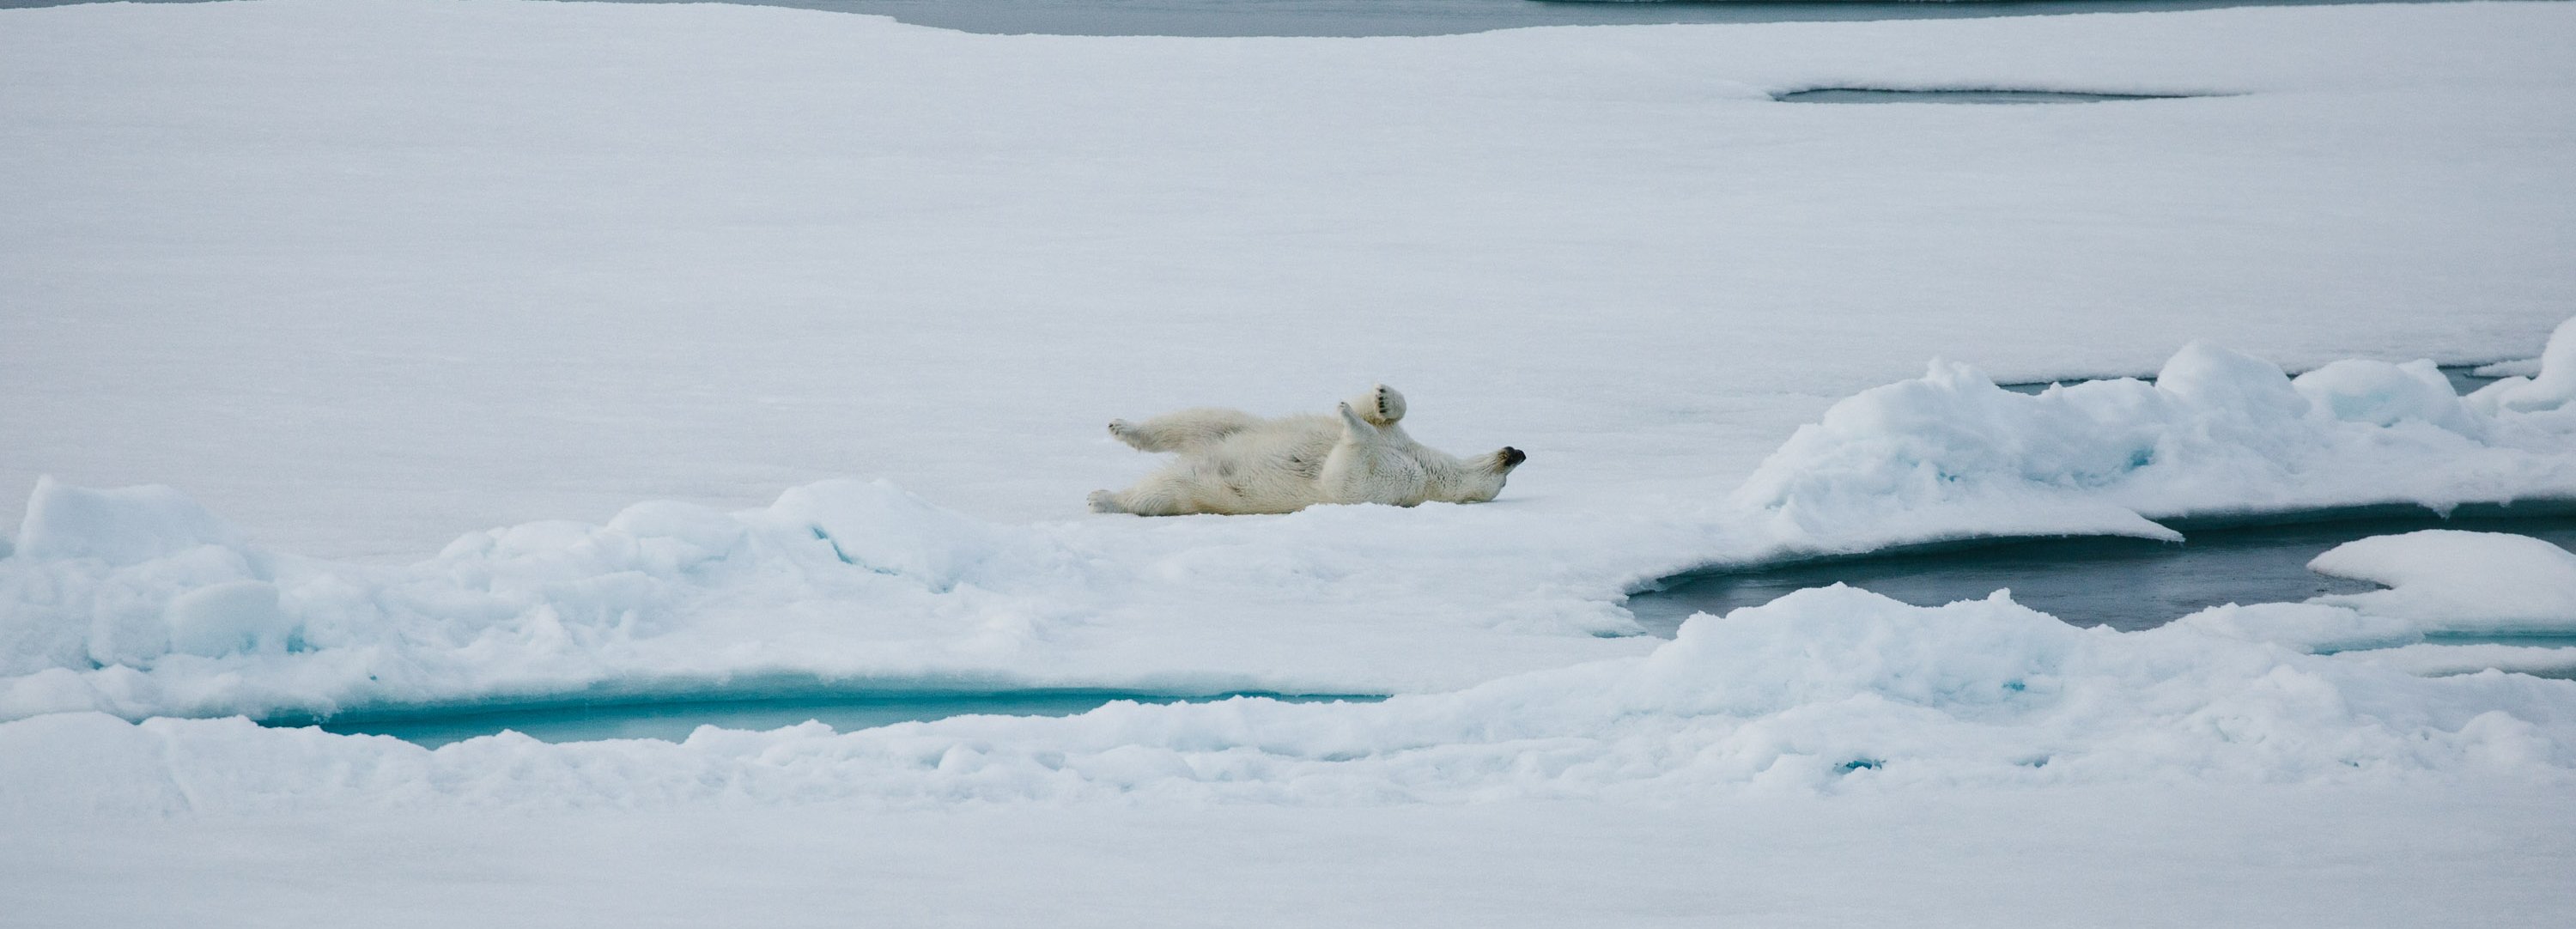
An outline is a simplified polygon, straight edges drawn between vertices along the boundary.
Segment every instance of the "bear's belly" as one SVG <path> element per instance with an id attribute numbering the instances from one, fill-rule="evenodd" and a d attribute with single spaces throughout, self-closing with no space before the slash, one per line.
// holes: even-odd
<path id="1" fill-rule="evenodd" d="M 1189 484 L 1202 511 L 1232 513 L 1286 513 L 1324 501 L 1318 480 L 1337 436 L 1324 428 L 1301 428 L 1250 430 L 1231 436 L 1195 460 L 1186 463 Z"/>

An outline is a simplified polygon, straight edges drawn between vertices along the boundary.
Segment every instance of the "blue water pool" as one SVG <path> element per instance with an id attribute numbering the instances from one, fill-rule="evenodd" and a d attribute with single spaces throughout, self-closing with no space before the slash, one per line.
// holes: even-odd
<path id="1" fill-rule="evenodd" d="M 1249 692 L 1187 697 L 1115 690 L 1037 689 L 1005 691 L 884 691 L 784 698 L 643 700 L 637 699 L 481 708 L 439 708 L 356 715 L 319 721 L 278 719 L 273 725 L 315 725 L 334 733 L 387 735 L 430 747 L 510 730 L 549 742 L 637 739 L 682 740 L 702 724 L 730 729 L 769 730 L 816 720 L 843 732 L 892 724 L 967 715 L 1070 716 L 1117 701 L 1163 704 L 1257 697 L 1293 702 L 1372 702 L 1384 698 L 1373 695 L 1297 695 Z"/>

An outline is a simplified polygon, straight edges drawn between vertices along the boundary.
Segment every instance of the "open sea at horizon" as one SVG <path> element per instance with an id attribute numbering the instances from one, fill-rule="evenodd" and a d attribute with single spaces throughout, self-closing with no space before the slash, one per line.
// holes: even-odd
<path id="1" fill-rule="evenodd" d="M 1640 2 L 1569 2 L 1565 0 L 713 0 L 720 2 L 890 16 L 905 23 L 989 34 L 1228 36 L 1411 36 L 1457 34 L 1532 26 L 1853 21 L 2173 11 L 2256 6 L 2350 5 L 2372 3 L 2465 2 L 2461 0 L 1959 0 L 1784 2 L 1769 0 L 1644 0 Z M 106 0 L 0 0 L 0 9 L 63 6 Z M 588 0 L 631 3 L 706 2 L 710 0 Z M 225 2 L 229 0 L 130 0 L 144 3 Z"/>

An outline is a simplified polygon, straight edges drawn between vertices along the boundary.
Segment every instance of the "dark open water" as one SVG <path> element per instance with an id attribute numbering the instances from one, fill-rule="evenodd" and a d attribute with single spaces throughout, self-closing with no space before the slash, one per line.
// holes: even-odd
<path id="1" fill-rule="evenodd" d="M 2190 10 L 2247 6 L 2331 5 L 2364 2 L 2454 2 L 2458 0 L 1971 0 L 1967 2 L 1760 2 L 1753 0 L 1638 2 L 1555 2 L 1551 0 L 726 0 L 745 4 L 885 15 L 909 23 L 982 33 L 1015 34 L 1227 36 L 1390 36 L 1457 34 L 1529 26 L 1887 20 Z M 0 8 L 59 6 L 92 0 L 0 0 Z M 618 2 L 700 2 L 704 0 L 614 0 Z M 144 2 L 204 2 L 208 0 L 140 0 Z"/>
<path id="2" fill-rule="evenodd" d="M 1905 551 L 1842 557 L 1764 569 L 1717 571 L 1666 579 L 1664 589 L 1632 595 L 1627 607 L 1655 634 L 1668 637 L 1695 611 L 1720 615 L 1737 608 L 1761 605 L 1795 590 L 1844 583 L 1916 605 L 1929 606 L 1983 597 L 2007 587 L 2017 602 L 2080 626 L 2107 625 L 2123 630 L 2151 628 L 2199 610 L 2228 603 L 2298 602 L 2320 594 L 2364 592 L 2376 585 L 2321 576 L 2305 569 L 2308 561 L 2337 545 L 2364 537 L 2439 528 L 2523 534 L 2576 550 L 2576 508 L 2535 503 L 2516 507 L 2470 507 L 2448 519 L 2412 507 L 2348 511 L 2338 517 L 2283 525 L 2238 526 L 2181 524 L 2182 544 L 2130 538 L 2086 537 L 1995 540 Z"/>

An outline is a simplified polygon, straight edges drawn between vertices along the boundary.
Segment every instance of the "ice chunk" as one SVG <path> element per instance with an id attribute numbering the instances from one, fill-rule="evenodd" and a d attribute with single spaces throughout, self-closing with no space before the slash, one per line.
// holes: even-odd
<path id="1" fill-rule="evenodd" d="M 2491 633 L 2576 631 L 2576 555 L 2546 541 L 2521 535 L 2447 530 L 2426 531 L 2361 539 L 2333 548 L 2309 563 L 2311 571 L 2388 585 L 2389 590 L 2318 597 L 2311 602 L 2350 607 L 2365 613 L 2410 619 L 2434 630 Z"/>
<path id="2" fill-rule="evenodd" d="M 2517 415 L 2508 421 L 2484 411 L 2498 402 L 2490 387 L 2483 405 L 2462 402 L 2430 362 L 2339 361 L 2293 381 L 2271 362 L 2195 342 L 2173 355 L 2153 385 L 2134 379 L 2092 381 L 2024 396 L 2001 389 L 1970 367 L 1938 363 L 1922 378 L 1865 391 L 1834 405 L 1817 424 L 1803 427 L 1749 476 L 1732 501 L 1794 531 L 1826 539 L 1867 536 L 1874 545 L 1903 540 L 1889 526 L 1929 539 L 1945 535 L 1911 528 L 1935 521 L 1991 527 L 2052 519 L 2089 528 L 2049 530 L 2154 534 L 2163 530 L 2146 518 L 2290 510 L 2410 501 L 2441 510 L 2466 501 L 2549 495 L 2576 478 L 2563 427 Z M 2562 326 L 2560 341 L 2576 347 L 2576 330 Z"/>
<path id="3" fill-rule="evenodd" d="M 2347 607 L 2318 604 L 2269 603 L 2250 605 L 2228 604 L 2199 611 L 2163 627 L 2256 642 L 2267 642 L 2305 652 L 2318 653 L 2396 647 L 2423 641 L 2423 631 L 2412 621 L 2394 617 L 2367 615 Z"/>
<path id="4" fill-rule="evenodd" d="M 173 651 L 212 657 L 240 652 L 285 650 L 297 626 L 281 609 L 276 586 L 263 581 L 243 580 L 215 584 L 190 590 L 171 599 L 165 610 Z"/>
<path id="5" fill-rule="evenodd" d="M 2305 415 L 2310 405 L 2289 383 L 2285 371 L 2271 362 L 2195 340 L 2171 357 L 2158 375 L 2156 386 L 2201 409 L 2229 411 L 2247 419 L 2295 419 Z"/>
<path id="6" fill-rule="evenodd" d="M 137 564 L 203 545 L 239 546 L 241 538 L 234 529 L 173 488 L 156 484 L 99 491 L 74 487 L 45 476 L 38 479 L 18 535 L 18 556 L 37 559 L 95 558 L 116 566 Z"/>
<path id="7" fill-rule="evenodd" d="M 2346 359 L 2329 364 L 2293 379 L 2292 386 L 2318 407 L 2326 410 L 2339 420 L 2391 427 L 2407 420 L 2420 420 L 2460 434 L 2475 436 L 2484 431 L 2476 416 L 2465 406 L 2435 364 L 2427 359 L 2400 364 L 2364 359 Z"/>
<path id="8" fill-rule="evenodd" d="M 2096 382 L 2030 396 L 2005 391 L 1972 366 L 1935 361 L 1922 379 L 1872 388 L 1833 406 L 1819 423 L 1802 428 L 1750 476 L 1734 497 L 1739 505 L 1777 510 L 1818 532 L 1897 519 L 1939 504 L 1967 504 L 1994 514 L 2037 495 L 2049 509 L 2081 507 L 2075 497 L 2119 482 L 2156 459 L 2170 400 L 2154 387 L 2135 380 Z M 2096 531 L 2170 537 L 2172 533 L 2129 512 L 2103 519 Z"/>
<path id="9" fill-rule="evenodd" d="M 635 538 L 641 556 L 659 573 L 668 574 L 727 556 L 741 543 L 747 529 L 740 520 L 711 508 L 671 501 L 650 501 L 629 506 L 606 524 L 606 529 Z"/>
<path id="10" fill-rule="evenodd" d="M 2470 371 L 2472 375 L 2485 378 L 2501 378 L 2517 376 L 2527 378 L 2535 376 L 2540 372 L 2540 358 L 2532 358 L 2503 361 L 2477 366 Z"/>
<path id="11" fill-rule="evenodd" d="M 788 489 L 767 510 L 741 514 L 755 525 L 799 528 L 824 544 L 837 559 L 881 573 L 905 577 L 943 591 L 963 579 L 972 567 L 1002 545 L 987 524 L 933 505 L 885 481 L 832 480 Z"/>
<path id="12" fill-rule="evenodd" d="M 2529 412 L 2557 409 L 2576 399 L 2576 318 L 2571 318 L 2557 327 L 2549 338 L 2532 377 L 2507 377 L 2479 390 L 2469 397 L 2470 406 L 2489 413 L 2504 411 Z"/>

